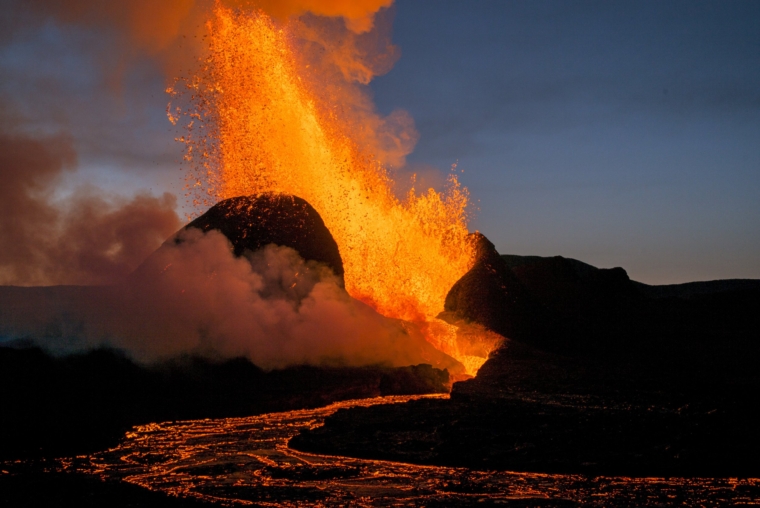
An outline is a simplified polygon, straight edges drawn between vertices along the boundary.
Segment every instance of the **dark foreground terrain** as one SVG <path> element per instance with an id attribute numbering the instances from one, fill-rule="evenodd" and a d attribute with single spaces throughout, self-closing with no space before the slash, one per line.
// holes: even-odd
<path id="1" fill-rule="evenodd" d="M 706 386 L 682 386 L 675 380 L 663 390 L 642 375 L 630 374 L 630 383 L 621 383 L 612 373 L 590 372 L 569 359 L 554 357 L 514 342 L 494 355 L 475 380 L 455 383 L 450 400 L 420 400 L 407 403 L 342 410 L 327 419 L 324 427 L 306 431 L 290 441 L 290 446 L 302 451 L 426 464 L 515 471 L 601 475 L 645 476 L 760 477 L 760 437 L 757 432 L 757 387 L 736 387 L 728 393 Z M 483 386 L 495 382 L 499 387 Z"/>
<path id="2" fill-rule="evenodd" d="M 243 416 L 326 405 L 335 401 L 395 394 L 411 394 L 445 392 L 449 374 L 424 365 L 401 368 L 370 367 L 352 368 L 296 367 L 265 372 L 243 358 L 216 362 L 199 358 L 182 358 L 148 367 L 137 364 L 114 350 L 97 350 L 85 354 L 56 358 L 36 348 L 19 349 L 0 347 L 0 460 L 78 455 L 104 449 L 116 444 L 126 431 L 134 425 L 160 421 Z"/>
<path id="3" fill-rule="evenodd" d="M 573 259 L 500 256 L 483 235 L 472 235 L 478 246 L 478 261 L 450 290 L 441 318 L 453 323 L 475 322 L 510 339 L 492 355 L 474 379 L 454 384 L 450 400 L 419 400 L 410 403 L 341 410 L 326 419 L 325 427 L 305 431 L 291 440 L 290 445 L 303 451 L 482 469 L 611 475 L 712 476 L 760 477 L 760 442 L 756 415 L 760 390 L 760 281 L 718 281 L 669 286 L 648 286 L 630 280 L 623 268 L 599 269 Z M 49 471 L 49 458 L 85 454 L 110 447 L 133 425 L 150 422 L 240 416 L 322 406 L 334 401 L 394 394 L 445 392 L 449 373 L 424 365 L 400 368 L 327 368 L 301 367 L 265 372 L 244 359 L 220 361 L 186 357 L 146 368 L 111 350 L 100 350 L 76 356 L 54 357 L 34 348 L 0 348 L 0 484 L 0 505 L 5 506 L 110 506 L 197 505 L 117 483 L 104 483 L 89 477 Z M 308 250 L 297 237 L 292 244 L 300 253 Z"/>
<path id="4" fill-rule="evenodd" d="M 215 362 L 198 358 L 182 358 L 148 367 L 136 364 L 115 350 L 99 350 L 76 356 L 54 357 L 36 348 L 17 349 L 0 347 L 0 506 L 17 507 L 27 506 L 192 507 L 209 505 L 193 499 L 180 499 L 115 480 L 104 481 L 88 474 L 62 472 L 52 458 L 87 454 L 114 446 L 132 426 L 149 422 L 242 416 L 322 406 L 336 401 L 396 394 L 438 393 L 447 391 L 448 373 L 423 365 L 401 368 L 370 367 L 356 368 L 321 368 L 304 366 L 265 372 L 244 359 Z"/>
<path id="5" fill-rule="evenodd" d="M 492 253 L 455 287 L 456 298 L 447 299 L 447 320 L 475 321 L 514 337 L 492 355 L 474 379 L 454 384 L 450 400 L 421 400 L 404 404 L 342 410 L 327 419 L 324 427 L 305 431 L 289 443 L 297 450 L 436 465 L 521 471 L 644 476 L 760 477 L 760 436 L 757 432 L 760 394 L 760 281 L 720 281 L 669 286 L 648 286 L 629 280 L 623 269 L 601 270 L 571 259 L 510 256 L 496 257 Z M 488 301 L 501 301 L 496 309 Z M 477 297 L 489 293 L 490 300 Z"/>
<path id="6" fill-rule="evenodd" d="M 92 475 L 47 471 L 45 462 L 33 461 L 29 463 L 7 468 L 0 473 L 0 505 L 6 507 L 53 507 L 74 506 L 84 508 L 126 508 L 159 506 L 169 508 L 192 508 L 209 507 L 214 505 L 190 498 L 177 498 L 158 492 L 151 491 L 135 485 L 119 481 L 104 481 Z"/>

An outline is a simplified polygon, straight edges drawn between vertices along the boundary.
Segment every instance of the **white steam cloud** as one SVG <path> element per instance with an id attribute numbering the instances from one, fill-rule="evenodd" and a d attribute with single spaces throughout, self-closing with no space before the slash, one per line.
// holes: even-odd
<path id="1" fill-rule="evenodd" d="M 268 369 L 300 364 L 329 365 L 358 365 L 381 364 L 396 366 L 429 363 L 441 368 L 454 366 L 455 362 L 436 350 L 401 322 L 386 318 L 347 294 L 329 268 L 312 261 L 304 261 L 293 249 L 271 245 L 241 258 L 234 257 L 228 240 L 220 233 L 189 229 L 180 233 L 181 243 L 168 242 L 148 259 L 123 285 L 92 287 L 0 288 L 0 336 L 9 339 L 28 339 L 52 349 L 82 349 L 106 345 L 125 350 L 138 360 L 150 362 L 182 354 L 194 354 L 212 357 L 246 357 L 259 366 Z"/>

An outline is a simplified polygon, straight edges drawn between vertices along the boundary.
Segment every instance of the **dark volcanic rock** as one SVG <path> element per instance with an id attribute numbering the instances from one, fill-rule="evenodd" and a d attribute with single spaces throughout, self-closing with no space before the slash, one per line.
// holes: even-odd
<path id="1" fill-rule="evenodd" d="M 645 476 L 756 476 L 759 472 L 755 458 L 760 448 L 749 418 L 743 416 L 737 421 L 736 410 L 705 406 L 673 406 L 631 405 L 602 406 L 607 400 L 588 401 L 583 398 L 516 396 L 510 399 L 494 400 L 480 399 L 465 403 L 457 400 L 423 400 L 391 406 L 377 406 L 340 411 L 327 419 L 324 426 L 304 432 L 291 440 L 290 447 L 307 452 L 426 464 L 499 470 L 600 475 Z"/>
<path id="2" fill-rule="evenodd" d="M 420 400 L 408 403 L 342 410 L 327 418 L 324 426 L 305 431 L 291 440 L 289 446 L 308 452 L 427 464 L 501 470 L 627 476 L 756 476 L 760 471 L 756 458 L 760 450 L 754 406 L 756 387 L 715 387 L 707 380 L 696 386 L 666 382 L 641 371 L 606 371 L 593 364 L 544 352 L 510 340 L 481 369 L 476 378 L 454 384 L 450 400 Z"/>
<path id="3" fill-rule="evenodd" d="M 474 243 L 476 251 L 476 260 L 472 268 L 453 285 L 446 297 L 444 311 L 440 317 L 452 322 L 462 320 L 479 324 L 506 337 L 533 342 L 539 342 L 547 336 L 550 328 L 545 313 L 501 258 L 492 243 L 483 235 L 477 232 L 470 235 L 469 240 Z"/>
<path id="4" fill-rule="evenodd" d="M 222 232 L 231 242 L 236 256 L 240 256 L 245 250 L 256 251 L 270 244 L 293 248 L 305 259 L 324 263 L 332 269 L 336 275 L 342 277 L 345 272 L 337 244 L 316 210 L 304 200 L 296 196 L 268 193 L 255 196 L 243 196 L 227 199 L 216 204 L 205 213 L 188 224 L 185 228 L 197 228 L 205 232 L 213 229 Z"/>
<path id="5" fill-rule="evenodd" d="M 759 474 L 760 435 L 756 431 L 760 381 L 757 365 L 760 358 L 760 288 L 749 281 L 712 282 L 662 288 L 641 285 L 629 279 L 623 268 L 601 269 L 565 257 L 503 256 L 499 264 L 493 246 L 480 236 L 480 257 L 474 268 L 453 287 L 447 300 L 448 318 L 473 320 L 513 338 L 490 356 L 475 378 L 454 384 L 450 399 L 338 411 L 322 427 L 307 431 L 290 441 L 295 448 L 311 452 L 474 468 L 615 475 L 754 476 Z M 533 326 L 543 318 L 550 323 L 551 334 Z"/>
<path id="6" fill-rule="evenodd" d="M 17 458 L 82 454 L 113 446 L 130 426 L 158 421 L 245 416 L 270 412 L 323 406 L 336 401 L 380 396 L 447 392 L 449 373 L 424 365 L 394 368 L 378 366 L 356 367 L 323 367 L 299 366 L 265 372 L 244 358 L 216 361 L 195 357 L 181 357 L 150 366 L 139 365 L 118 352 L 110 350 L 97 350 L 78 355 L 54 357 L 38 349 L 20 349 L 0 347 L 0 461 Z"/>
<path id="7" fill-rule="evenodd" d="M 529 340 L 523 342 L 549 347 L 552 351 L 616 361 L 655 364 L 664 371 L 683 373 L 687 369 L 700 378 L 709 371 L 716 375 L 734 377 L 738 372 L 754 372 L 760 345 L 754 338 L 760 328 L 760 281 L 710 281 L 668 286 L 649 286 L 630 280 L 623 268 L 600 269 L 576 260 L 562 257 L 501 256 L 525 289 L 552 317 L 560 332 L 554 340 L 541 343 Z"/>
<path id="8" fill-rule="evenodd" d="M 559 256 L 542 258 L 534 257 L 535 261 L 518 264 L 515 260 L 516 256 L 501 256 L 501 258 L 520 282 L 537 300 L 550 309 L 557 312 L 565 319 L 588 307 L 600 304 L 611 299 L 631 303 L 641 299 L 642 295 L 632 284 L 624 268 L 600 269 L 579 261 Z"/>
<path id="9" fill-rule="evenodd" d="M 579 261 L 558 256 L 552 257 L 500 255 L 485 237 L 477 233 L 472 237 L 477 246 L 477 260 L 472 269 L 453 286 L 446 299 L 446 318 L 451 321 L 461 319 L 478 323 L 509 338 L 551 351 L 572 354 L 596 354 L 619 353 L 629 348 L 646 334 L 643 325 L 652 320 L 648 299 L 629 278 L 623 268 L 599 269 Z"/>
<path id="10" fill-rule="evenodd" d="M 719 294 L 723 293 L 760 291 L 760 280 L 752 279 L 727 279 L 721 280 L 703 281 L 665 285 L 650 285 L 637 282 L 634 282 L 635 287 L 642 293 L 651 298 L 695 298 Z"/>
<path id="11" fill-rule="evenodd" d="M 559 256 L 552 257 L 499 255 L 488 240 L 481 235 L 472 235 L 478 246 L 478 259 L 473 268 L 453 286 L 446 299 L 446 312 L 440 316 L 451 322 L 462 320 L 476 322 L 509 338 L 552 352 L 628 363 L 633 360 L 669 369 L 714 370 L 717 361 L 722 371 L 731 374 L 739 364 L 745 372 L 757 356 L 760 345 L 752 339 L 760 328 L 760 281 L 712 281 L 669 286 L 649 286 L 631 280 L 623 268 L 600 269 L 576 260 Z"/>
<path id="12" fill-rule="evenodd" d="M 642 337 L 641 324 L 646 321 L 647 305 L 646 299 L 634 286 L 623 268 L 600 269 L 579 261 L 558 256 L 552 257 L 531 257 L 524 262 L 518 263 L 515 256 L 502 256 L 503 260 L 511 267 L 511 271 L 531 296 L 544 307 L 560 327 L 561 339 L 552 341 L 553 350 L 576 353 L 581 351 L 586 353 L 626 349 Z"/>
<path id="13" fill-rule="evenodd" d="M 104 481 L 97 476 L 84 473 L 64 473 L 51 471 L 61 466 L 52 461 L 28 461 L 3 464 L 4 474 L 0 474 L 0 506 L 13 507 L 44 507 L 75 506 L 79 508 L 129 508 L 152 507 L 173 508 L 218 508 L 218 504 L 185 497 L 178 497 L 117 480 Z"/>

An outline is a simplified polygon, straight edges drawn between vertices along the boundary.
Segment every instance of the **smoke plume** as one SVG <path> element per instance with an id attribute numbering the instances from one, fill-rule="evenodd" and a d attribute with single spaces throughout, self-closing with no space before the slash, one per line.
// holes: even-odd
<path id="1" fill-rule="evenodd" d="M 34 137 L 5 131 L 0 136 L 0 241 L 0 285 L 32 286 L 75 283 L 79 286 L 25 287 L 0 286 L 0 341 L 23 339 L 61 353 L 107 346 L 124 350 L 137 360 L 149 362 L 184 354 L 226 358 L 244 356 L 265 369 L 298 364 L 360 365 L 381 364 L 397 366 L 424 363 L 455 370 L 459 364 L 431 347 L 415 328 L 385 317 L 347 294 L 329 267 L 305 261 L 291 248 L 273 246 L 237 259 L 223 234 L 190 229 L 180 233 L 181 243 L 162 242 L 180 227 L 173 195 L 153 196 L 142 193 L 129 199 L 110 196 L 94 188 L 82 188 L 67 198 L 56 198 L 56 184 L 76 169 L 76 154 L 67 135 Z"/>
<path id="2" fill-rule="evenodd" d="M 173 43 L 204 22 L 204 18 L 216 4 L 232 8 L 259 9 L 276 18 L 285 19 L 309 12 L 321 16 L 342 18 L 349 29 L 355 33 L 369 32 L 373 27 L 375 13 L 382 8 L 390 6 L 394 0 L 217 0 L 163 0 L 159 2 L 148 0 L 127 0 L 116 2 L 104 2 L 100 0 L 25 0 L 12 5 L 16 10 L 39 20 L 52 18 L 62 23 L 104 28 L 118 31 L 129 39 L 134 48 L 152 53 L 158 53 L 171 47 Z"/>
<path id="3" fill-rule="evenodd" d="M 451 367 L 455 364 L 396 320 L 387 319 L 347 294 L 329 268 L 312 261 L 304 261 L 293 249 L 271 245 L 246 257 L 234 258 L 229 242 L 222 234 L 212 230 L 208 234 L 193 228 L 180 233 L 182 243 L 168 242 L 152 256 L 122 285 L 86 288 L 2 288 L 0 294 L 0 335 L 6 338 L 26 338 L 55 350 L 81 349 L 105 345 L 125 350 L 136 359 L 149 362 L 182 354 L 194 354 L 215 357 L 245 356 L 262 368 L 276 368 L 294 364 L 351 365 L 384 364 L 398 366 L 422 363 Z"/>
<path id="4" fill-rule="evenodd" d="M 391 0 L 217 0 L 187 0 L 102 2 L 97 0 L 31 0 L 14 3 L 15 17 L 26 19 L 26 25 L 40 24 L 49 19 L 63 26 L 80 27 L 105 33 L 112 39 L 110 44 L 92 49 L 112 91 L 121 92 L 126 69 L 146 55 L 160 63 L 169 82 L 178 77 L 187 77 L 207 51 L 207 26 L 215 5 L 246 10 L 260 9 L 288 26 L 294 44 L 299 45 L 302 68 L 309 69 L 306 77 L 319 82 L 324 102 L 340 105 L 340 115 L 354 126 L 350 129 L 357 144 L 364 147 L 382 163 L 394 168 L 404 166 L 406 156 L 412 151 L 419 137 L 412 118 L 406 111 L 396 110 L 387 115 L 380 114 L 376 109 L 367 86 L 374 77 L 387 73 L 401 55 L 399 49 L 391 43 L 393 13 Z M 10 31 L 17 30 L 17 26 L 10 24 L 4 28 Z"/>
<path id="5" fill-rule="evenodd" d="M 40 71 L 24 65 L 0 92 L 25 115 L 12 120 L 4 111 L 0 122 L 0 284 L 17 286 L 71 284 L 94 286 L 0 287 L 0 339 L 30 339 L 49 348 L 65 351 L 107 345 L 125 350 L 145 362 L 187 353 L 227 357 L 244 355 L 265 369 L 294 364 L 431 364 L 442 367 L 462 366 L 427 343 L 418 330 L 386 317 L 347 295 L 327 268 L 303 261 L 293 250 L 271 246 L 246 258 L 234 258 L 223 235 L 189 231 L 182 245 L 166 245 L 151 255 L 180 225 L 174 196 L 142 194 L 124 198 L 93 187 L 82 187 L 65 197 L 60 190 L 77 169 L 77 148 L 83 158 L 92 151 L 125 157 L 142 150 L 150 155 L 135 160 L 152 162 L 161 155 L 139 128 L 139 118 L 121 131 L 110 111 L 99 106 L 98 98 L 129 101 L 123 109 L 128 113 L 143 111 L 133 105 L 164 89 L 148 89 L 150 69 L 163 74 L 169 84 L 175 78 L 192 76 L 208 48 L 207 25 L 215 7 L 262 10 L 288 30 L 306 80 L 320 83 L 316 90 L 322 103 L 335 105 L 337 113 L 352 127 L 346 130 L 362 151 L 388 166 L 401 167 L 419 138 L 411 116 L 400 109 L 387 116 L 377 112 L 367 85 L 374 77 L 388 72 L 400 55 L 391 41 L 392 0 L 185 0 L 104 2 L 97 0 L 10 0 L 0 14 L 0 44 L 7 45 L 19 36 L 71 38 L 86 58 L 76 66 L 60 65 L 72 77 L 69 88 L 56 82 L 55 65 Z M 123 94 L 126 83 L 138 83 L 139 93 Z M 131 68 L 144 69 L 129 79 Z"/>
<path id="6" fill-rule="evenodd" d="M 374 28 L 366 33 L 355 33 L 335 19 L 308 15 L 299 17 L 288 25 L 299 50 L 295 53 L 300 59 L 300 67 L 306 70 L 305 77 L 312 82 L 311 90 L 317 93 L 321 103 L 339 105 L 341 119 L 349 125 L 348 129 L 357 145 L 362 147 L 384 165 L 393 168 L 404 167 L 406 155 L 411 153 L 419 137 L 412 116 L 404 110 L 396 110 L 385 116 L 377 111 L 367 86 L 375 77 L 388 73 L 401 55 L 399 48 L 391 43 L 392 34 L 393 10 L 383 9 L 376 14 Z"/>
<path id="7" fill-rule="evenodd" d="M 106 284 L 120 280 L 133 270 L 174 231 L 179 227 L 175 198 L 168 193 L 158 198 L 147 194 L 136 195 L 131 199 L 112 197 L 94 188 L 81 188 L 66 200 L 55 199 L 56 186 L 68 171 L 75 171 L 76 155 L 70 138 L 65 135 L 34 137 L 17 133 L 0 131 L 0 280 L 0 284 L 30 285 L 69 284 Z"/>

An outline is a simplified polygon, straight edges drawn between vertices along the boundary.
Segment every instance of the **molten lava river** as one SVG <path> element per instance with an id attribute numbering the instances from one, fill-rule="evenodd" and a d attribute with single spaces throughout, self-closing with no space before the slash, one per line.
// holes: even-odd
<path id="1" fill-rule="evenodd" d="M 308 454 L 288 448 L 288 440 L 302 430 L 321 425 L 326 417 L 342 408 L 404 402 L 421 397 L 447 397 L 446 396 L 395 396 L 339 402 L 322 408 L 268 414 L 250 417 L 157 423 L 135 427 L 116 448 L 92 455 L 60 460 L 60 467 L 66 471 L 93 474 L 108 480 L 121 480 L 179 497 L 200 499 L 226 506 L 250 505 L 269 506 L 450 506 L 515 503 L 521 506 L 722 506 L 755 503 L 760 496 L 760 479 L 589 477 L 585 476 L 485 471 Z"/>

